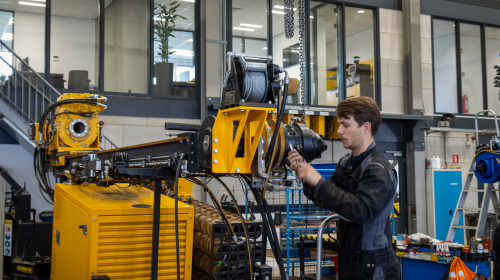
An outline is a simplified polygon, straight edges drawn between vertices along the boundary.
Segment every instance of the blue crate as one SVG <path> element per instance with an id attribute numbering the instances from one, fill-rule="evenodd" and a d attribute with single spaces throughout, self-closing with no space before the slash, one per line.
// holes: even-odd
<path id="1" fill-rule="evenodd" d="M 320 163 L 318 164 L 310 164 L 326 179 L 328 179 L 332 174 L 335 171 L 337 163 Z"/>

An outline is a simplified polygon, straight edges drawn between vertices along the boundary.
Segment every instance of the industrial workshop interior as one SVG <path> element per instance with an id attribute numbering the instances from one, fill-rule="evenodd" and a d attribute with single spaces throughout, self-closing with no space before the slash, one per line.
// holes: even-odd
<path id="1" fill-rule="evenodd" d="M 3 252 L 0 256 L 1 279 L 74 280 L 364 280 L 467 280 L 500 279 L 500 76 L 500 1 L 494 0 L 0 0 L 0 199 Z"/>

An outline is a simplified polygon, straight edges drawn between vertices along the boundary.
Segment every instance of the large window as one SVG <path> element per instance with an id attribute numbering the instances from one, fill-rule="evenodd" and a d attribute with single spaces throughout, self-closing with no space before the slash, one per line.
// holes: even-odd
<path id="1" fill-rule="evenodd" d="M 53 86 L 60 89 L 77 90 L 97 90 L 98 74 L 98 9 L 99 0 L 88 0 L 84 3 L 74 2 L 70 2 L 63 0 L 52 0 L 51 27 L 50 70 L 50 81 Z"/>
<path id="2" fill-rule="evenodd" d="M 266 1 L 232 1 L 232 19 L 233 51 L 243 53 L 250 55 L 267 56 L 268 52 L 267 43 L 267 6 Z"/>
<path id="3" fill-rule="evenodd" d="M 475 114 L 488 106 L 485 101 L 490 101 L 489 97 L 485 100 L 486 94 L 485 90 L 486 86 L 483 73 L 484 72 L 483 41 L 481 28 L 485 28 L 481 25 L 458 21 L 437 19 L 433 19 L 433 31 L 434 83 L 435 113 L 444 113 Z M 491 55 L 486 55 L 486 60 L 496 57 Z"/>
<path id="4" fill-rule="evenodd" d="M 500 28 L 490 27 L 486 27 L 485 30 L 486 62 L 487 90 L 487 100 L 488 104 L 487 108 L 494 110 L 498 114 L 500 114 L 500 88 L 495 86 L 496 77 L 500 75 L 497 75 L 497 69 L 494 69 L 495 65 L 500 65 Z"/>
<path id="5" fill-rule="evenodd" d="M 1 40 L 10 48 L 12 49 L 13 45 L 13 12 L 0 12 L 0 26 L 1 30 L 0 35 Z M 8 78 L 8 76 L 12 74 L 12 69 L 8 65 L 1 61 L 0 66 L 0 84 L 4 85 L 3 84 Z M 0 54 L 1 58 L 11 64 L 13 60 L 12 54 L 2 45 L 0 45 Z"/>
<path id="6" fill-rule="evenodd" d="M 310 23 L 311 73 L 311 105 L 336 106 L 341 98 L 350 98 L 361 96 L 375 97 L 375 90 L 374 67 L 375 63 L 374 16 L 373 10 L 369 9 L 330 4 L 319 2 L 311 2 L 309 19 Z M 341 21 L 343 11 L 345 11 L 343 16 L 345 20 Z"/>
<path id="7" fill-rule="evenodd" d="M 154 93 L 159 96 L 169 95 L 190 97 L 194 97 L 195 66 L 194 63 L 194 29 L 195 25 L 194 12 L 195 1 L 155 0 L 156 5 L 163 5 L 168 9 L 179 5 L 175 14 L 179 15 L 175 21 L 175 27 L 167 41 L 169 51 L 173 52 L 167 56 L 162 55 L 160 47 L 162 43 L 157 30 L 164 22 L 160 15 L 161 9 L 157 6 L 155 10 L 155 26 L 154 59 L 155 66 Z M 172 81 L 172 86 L 167 82 Z"/>

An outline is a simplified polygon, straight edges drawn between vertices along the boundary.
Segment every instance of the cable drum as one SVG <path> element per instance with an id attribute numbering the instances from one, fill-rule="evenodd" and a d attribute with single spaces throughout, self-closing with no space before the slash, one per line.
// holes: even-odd
<path id="1" fill-rule="evenodd" d="M 267 76 L 265 72 L 246 72 L 245 74 L 243 91 L 242 92 L 242 97 L 246 102 L 259 103 L 263 102 L 267 95 Z"/>

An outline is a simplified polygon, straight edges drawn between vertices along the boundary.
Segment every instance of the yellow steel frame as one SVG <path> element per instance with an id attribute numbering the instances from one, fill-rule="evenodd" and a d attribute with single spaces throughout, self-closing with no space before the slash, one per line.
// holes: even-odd
<path id="1" fill-rule="evenodd" d="M 223 110 L 219 110 L 214 126 L 212 136 L 212 172 L 217 173 L 242 173 L 247 174 L 251 173 L 251 166 L 258 144 L 259 139 L 263 133 L 264 126 L 268 113 L 272 113 L 274 109 L 259 107 L 251 107 L 241 106 Z M 244 147 L 245 153 L 243 157 L 236 157 L 237 149 L 244 132 Z M 233 126 L 235 122 L 239 122 L 237 127 L 236 134 L 233 141 Z"/>

